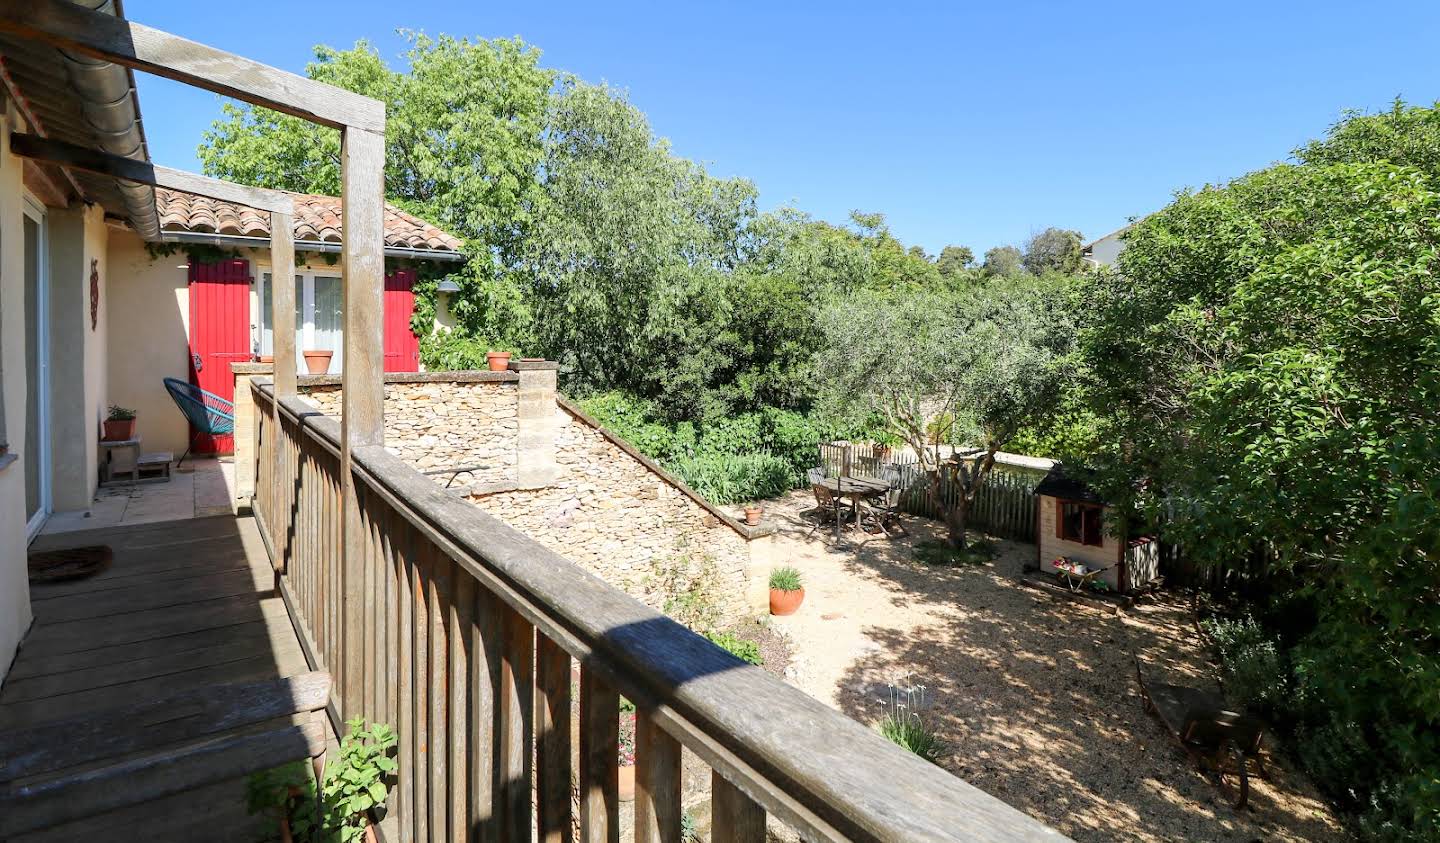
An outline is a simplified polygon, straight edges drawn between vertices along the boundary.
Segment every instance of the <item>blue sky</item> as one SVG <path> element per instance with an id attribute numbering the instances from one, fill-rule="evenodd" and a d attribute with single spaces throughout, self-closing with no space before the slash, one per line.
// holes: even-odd
<path id="1" fill-rule="evenodd" d="M 401 27 L 465 36 L 519 36 L 543 50 L 543 64 L 625 88 L 679 155 L 705 162 L 716 175 L 747 177 L 759 185 L 762 207 L 792 204 L 820 218 L 841 222 L 852 208 L 885 212 L 897 237 L 935 252 L 950 242 L 983 249 L 1024 240 L 1049 224 L 1080 230 L 1089 240 L 1165 204 L 1175 189 L 1228 179 L 1285 158 L 1295 146 L 1321 133 L 1347 109 L 1384 109 L 1396 95 L 1424 104 L 1440 98 L 1440 63 L 1433 61 L 1440 28 L 1440 3 L 1000 3 L 866 4 L 797 2 L 660 4 L 555 0 L 543 4 L 408 0 L 303 3 L 250 0 L 239 15 L 206 2 L 125 0 L 126 16 L 300 73 L 316 42 L 345 47 L 368 37 L 396 67 L 404 44 L 394 32 Z M 195 147 L 220 106 L 213 95 L 143 76 L 141 96 L 153 158 L 159 163 L 198 170 Z"/>

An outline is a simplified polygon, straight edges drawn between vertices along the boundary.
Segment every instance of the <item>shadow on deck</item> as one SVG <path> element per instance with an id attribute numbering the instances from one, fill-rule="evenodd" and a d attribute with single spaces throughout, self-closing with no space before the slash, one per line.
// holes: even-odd
<path id="1" fill-rule="evenodd" d="M 96 576 L 72 583 L 32 586 L 33 621 L 0 692 L 0 732 L 217 684 L 290 676 L 305 672 L 308 667 L 281 598 L 275 591 L 273 570 L 253 520 L 224 516 L 40 536 L 31 551 L 106 543 L 114 550 L 113 565 Z M 57 827 L 21 840 L 119 839 L 253 840 L 257 821 L 245 816 L 243 782 L 229 782 Z"/>

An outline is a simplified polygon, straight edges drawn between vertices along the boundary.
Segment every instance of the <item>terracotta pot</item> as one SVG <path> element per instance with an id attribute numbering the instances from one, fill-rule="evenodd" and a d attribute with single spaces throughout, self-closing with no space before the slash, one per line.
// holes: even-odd
<path id="1" fill-rule="evenodd" d="M 489 370 L 495 372 L 506 371 L 510 360 L 512 356 L 510 352 L 496 351 L 487 352 L 487 362 Z"/>
<path id="2" fill-rule="evenodd" d="M 111 442 L 129 440 L 135 438 L 136 418 L 126 420 L 107 420 L 103 422 L 103 429 L 102 440 Z"/>
<path id="3" fill-rule="evenodd" d="M 623 765 L 618 768 L 618 800 L 624 802 L 633 802 L 635 797 L 635 765 Z"/>
<path id="4" fill-rule="evenodd" d="M 274 360 L 273 355 L 259 355 L 258 362 L 264 364 L 273 364 Z"/>
<path id="5" fill-rule="evenodd" d="M 328 372 L 333 352 L 326 350 L 307 350 L 302 353 L 306 363 L 308 373 L 312 375 L 322 375 Z"/>
<path id="6" fill-rule="evenodd" d="M 770 614 L 777 616 L 786 616 L 794 614 L 798 609 L 803 601 L 805 593 L 803 588 L 793 591 L 787 591 L 771 588 L 769 594 Z"/>
<path id="7" fill-rule="evenodd" d="M 761 508 L 757 506 L 752 507 L 745 507 L 744 511 L 745 517 L 745 521 L 748 526 L 760 526 L 763 512 Z"/>

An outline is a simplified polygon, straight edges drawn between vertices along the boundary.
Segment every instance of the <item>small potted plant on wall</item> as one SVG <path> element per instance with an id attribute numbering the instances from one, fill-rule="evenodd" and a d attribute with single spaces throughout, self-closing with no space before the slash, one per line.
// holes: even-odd
<path id="1" fill-rule="evenodd" d="M 799 570 L 790 566 L 783 566 L 772 570 L 769 580 L 770 590 L 769 594 L 770 614 L 778 616 L 786 616 L 794 614 L 804 600 L 804 591 Z"/>
<path id="2" fill-rule="evenodd" d="M 312 375 L 322 375 L 327 374 L 333 354 L 332 350 L 303 350 L 303 357 L 306 363 L 308 373 Z"/>
<path id="3" fill-rule="evenodd" d="M 763 513 L 761 506 L 757 503 L 752 502 L 745 505 L 744 509 L 745 523 L 749 526 L 760 526 Z"/>
<path id="4" fill-rule="evenodd" d="M 116 405 L 109 405 L 107 417 L 103 424 L 103 440 L 109 442 L 130 440 L 135 437 L 136 423 L 136 412 L 132 409 L 126 408 Z"/>
<path id="5" fill-rule="evenodd" d="M 512 356 L 511 352 L 505 351 L 492 350 L 487 353 L 486 357 L 489 370 L 496 372 L 506 371 Z"/>

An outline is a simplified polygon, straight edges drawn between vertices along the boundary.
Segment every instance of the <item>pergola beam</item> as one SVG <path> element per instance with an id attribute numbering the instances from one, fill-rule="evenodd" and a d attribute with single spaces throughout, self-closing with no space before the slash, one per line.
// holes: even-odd
<path id="1" fill-rule="evenodd" d="M 292 198 L 284 192 L 241 185 L 181 170 L 161 166 L 28 133 L 11 132 L 11 151 L 21 157 L 135 182 L 239 204 L 265 211 L 292 216 L 294 211 Z"/>
<path id="2" fill-rule="evenodd" d="M 322 83 L 156 29 L 83 7 L 69 0 L 0 0 L 0 30 L 63 49 L 168 78 L 337 129 L 348 126 L 384 133 L 385 109 L 380 101 Z"/>

